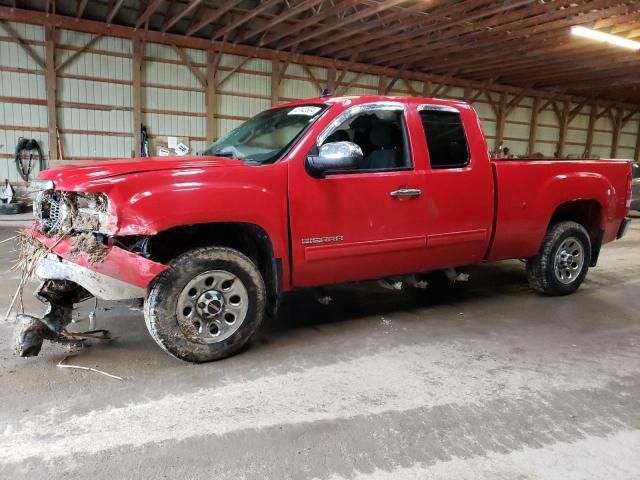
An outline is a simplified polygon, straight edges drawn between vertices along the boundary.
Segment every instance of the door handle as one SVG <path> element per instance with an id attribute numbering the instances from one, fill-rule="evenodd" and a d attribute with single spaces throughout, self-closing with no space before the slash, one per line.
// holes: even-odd
<path id="1" fill-rule="evenodd" d="M 400 197 L 416 197 L 420 196 L 422 192 L 421 191 L 420 189 L 410 188 L 401 188 L 390 192 L 391 197 L 397 198 Z"/>

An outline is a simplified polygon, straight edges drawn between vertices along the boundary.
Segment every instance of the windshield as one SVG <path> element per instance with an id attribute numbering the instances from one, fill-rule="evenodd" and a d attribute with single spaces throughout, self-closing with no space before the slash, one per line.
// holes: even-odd
<path id="1" fill-rule="evenodd" d="M 253 117 L 221 138 L 203 152 L 203 155 L 221 156 L 239 159 L 248 163 L 263 164 L 274 162 L 284 154 L 295 142 L 319 117 L 327 107 L 323 105 L 303 105 L 267 110 Z"/>

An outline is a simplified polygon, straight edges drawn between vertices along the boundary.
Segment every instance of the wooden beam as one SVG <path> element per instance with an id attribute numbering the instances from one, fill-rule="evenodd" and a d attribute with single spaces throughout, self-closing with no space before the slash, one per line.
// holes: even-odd
<path id="1" fill-rule="evenodd" d="M 161 30 L 163 32 L 165 32 L 174 26 L 175 24 L 201 4 L 202 0 L 191 0 L 185 8 L 181 6 L 181 10 L 174 16 L 169 20 L 162 25 Z"/>
<path id="2" fill-rule="evenodd" d="M 301 64 L 302 67 L 309 76 L 317 88 L 319 93 L 323 91 L 323 86 L 313 72 L 305 63 Z"/>
<path id="3" fill-rule="evenodd" d="M 214 32 L 211 38 L 212 41 L 234 31 L 236 29 L 253 18 L 281 3 L 282 0 L 270 0 L 261 4 L 260 4 L 246 14 L 234 21 L 229 23 L 223 28 Z"/>
<path id="4" fill-rule="evenodd" d="M 132 72 L 133 83 L 132 88 L 134 137 L 134 157 L 140 157 L 142 145 L 141 140 L 142 112 L 142 89 L 141 85 L 142 79 L 142 71 L 144 59 L 144 42 L 140 39 L 134 39 L 133 49 Z"/>
<path id="5" fill-rule="evenodd" d="M 0 24 L 9 36 L 16 41 L 29 56 L 39 65 L 42 70 L 46 70 L 45 62 L 32 47 L 30 44 L 17 34 L 17 32 L 13 29 L 9 23 L 5 21 L 0 19 Z"/>
<path id="6" fill-rule="evenodd" d="M 172 45 L 173 49 L 174 49 L 181 59 L 184 65 L 188 68 L 203 87 L 207 88 L 207 80 L 198 67 L 194 66 L 191 60 L 185 51 L 181 48 L 175 45 Z"/>
<path id="7" fill-rule="evenodd" d="M 84 12 L 88 2 L 88 0 L 81 0 L 77 10 L 76 17 L 78 19 L 80 19 L 82 16 Z"/>
<path id="8" fill-rule="evenodd" d="M 537 137 L 538 117 L 541 110 L 541 99 L 538 95 L 534 97 L 533 105 L 531 111 L 530 125 L 530 129 L 528 143 L 528 156 L 532 156 L 535 152 L 535 149 Z"/>
<path id="9" fill-rule="evenodd" d="M 56 72 L 63 70 L 67 66 L 94 44 L 103 36 L 99 34 L 89 40 L 84 46 L 77 50 L 63 61 L 55 67 Z"/>
<path id="10" fill-rule="evenodd" d="M 407 78 L 402 78 L 402 79 L 410 93 L 411 96 L 417 97 L 418 95 L 413 85 L 412 84 L 411 80 L 405 79 Z"/>
<path id="11" fill-rule="evenodd" d="M 207 108 L 206 129 L 207 144 L 212 144 L 217 137 L 216 110 L 217 110 L 216 91 L 216 77 L 219 59 L 220 56 L 213 49 L 207 50 L 207 78 L 206 101 Z"/>
<path id="12" fill-rule="evenodd" d="M 122 6 L 124 0 L 116 0 L 114 5 L 110 12 L 108 13 L 106 22 L 109 26 L 110 25 L 115 17 Z"/>
<path id="13" fill-rule="evenodd" d="M 570 111 L 569 116 L 569 122 L 573 121 L 575 118 L 582 110 L 586 105 L 588 101 L 586 98 L 584 101 L 580 103 Z"/>
<path id="14" fill-rule="evenodd" d="M 363 9 L 352 15 L 347 16 L 339 21 L 329 22 L 325 25 L 320 26 L 320 28 L 315 29 L 308 33 L 301 36 L 297 36 L 280 46 L 281 49 L 285 49 L 325 34 L 336 29 L 345 27 L 353 23 L 377 14 L 387 9 L 391 8 L 406 0 L 387 0 L 375 6 Z"/>
<path id="15" fill-rule="evenodd" d="M 57 111 L 56 107 L 57 83 L 55 65 L 55 28 L 52 24 L 45 26 L 45 82 L 46 86 L 48 139 L 49 157 L 50 161 L 59 159 L 59 152 L 57 147 L 58 141 Z"/>
<path id="16" fill-rule="evenodd" d="M 342 0 L 341 2 L 331 6 L 322 16 L 313 14 L 307 18 L 285 29 L 284 28 L 277 32 L 268 35 L 259 42 L 259 46 L 269 45 L 283 38 L 295 35 L 300 31 L 316 25 L 324 18 L 326 18 L 330 15 L 336 16 L 355 5 L 359 3 L 359 0 Z"/>
<path id="17" fill-rule="evenodd" d="M 270 20 L 250 30 L 236 39 L 236 42 L 243 42 L 252 38 L 265 31 L 269 30 L 292 17 L 300 14 L 307 10 L 308 10 L 325 0 L 305 0 L 293 8 L 287 8 L 281 13 Z"/>
<path id="18" fill-rule="evenodd" d="M 338 89 L 340 90 L 342 94 L 346 94 L 353 84 L 361 77 L 362 73 L 356 73 L 349 82 L 349 83 L 344 86 L 345 87 L 340 88 L 340 85 L 338 85 Z"/>
<path id="19" fill-rule="evenodd" d="M 247 57 L 246 57 L 235 67 L 223 78 L 218 81 L 216 85 L 218 89 L 227 81 L 241 68 L 249 61 L 254 57 L 249 56 Z"/>
<path id="20" fill-rule="evenodd" d="M 105 23 L 61 15 L 47 17 L 43 12 L 5 7 L 0 7 L 0 19 L 31 24 L 46 25 L 53 25 L 58 28 L 130 39 L 139 38 L 145 41 L 169 45 L 174 44 L 182 47 L 206 50 L 210 48 L 212 44 L 208 39 L 189 37 L 147 30 L 135 30 L 130 27 L 114 24 L 109 27 Z M 513 94 L 519 93 L 523 88 L 494 83 L 487 87 L 487 80 L 474 80 L 459 78 L 447 78 L 443 76 L 408 70 L 405 74 L 406 78 L 422 82 L 429 81 L 440 83 L 447 81 L 454 87 L 487 88 L 494 92 L 504 91 Z M 297 63 L 302 62 L 325 69 L 332 65 L 340 69 L 348 68 L 363 73 L 377 75 L 384 74 L 392 77 L 398 69 L 360 63 L 329 59 L 308 55 L 296 54 L 291 60 Z M 287 53 L 269 49 L 227 44 L 224 48 L 224 53 L 245 56 L 256 56 L 263 59 L 286 58 Z M 567 100 L 578 103 L 583 101 L 588 95 L 572 95 L 544 90 L 537 88 L 534 93 L 544 99 Z M 617 100 L 608 100 L 592 96 L 592 103 L 602 107 L 614 106 L 629 109 L 638 109 L 638 104 Z M 215 47 L 219 46 L 221 42 L 212 42 Z"/>
<path id="21" fill-rule="evenodd" d="M 202 20 L 192 27 L 186 32 L 186 36 L 190 36 L 193 35 L 212 23 L 220 19 L 224 15 L 239 4 L 241 0 L 229 0 L 212 12 L 209 12 Z"/>
<path id="22" fill-rule="evenodd" d="M 386 95 L 392 90 L 394 86 L 400 78 L 403 72 L 403 69 L 400 69 L 396 74 L 389 82 L 386 86 L 383 87 L 383 94 Z M 383 75 L 382 77 L 381 75 L 381 80 L 384 79 Z"/>
<path id="23" fill-rule="evenodd" d="M 148 22 L 150 18 L 155 12 L 163 0 L 152 0 L 150 4 L 147 7 L 142 14 L 138 19 L 135 24 L 135 28 L 140 28 L 144 24 Z"/>

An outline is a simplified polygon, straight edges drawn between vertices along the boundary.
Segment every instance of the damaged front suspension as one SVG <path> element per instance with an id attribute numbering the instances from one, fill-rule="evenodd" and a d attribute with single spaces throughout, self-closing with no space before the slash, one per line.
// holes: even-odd
<path id="1" fill-rule="evenodd" d="M 34 294 L 37 298 L 47 306 L 47 311 L 41 319 L 30 315 L 20 314 L 16 316 L 15 343 L 15 352 L 22 357 L 30 357 L 39 355 L 44 339 L 60 343 L 73 344 L 80 343 L 78 339 L 65 334 L 65 328 L 72 320 L 72 313 L 74 304 L 86 300 L 92 296 L 87 290 L 72 282 L 65 280 L 44 280 Z"/>

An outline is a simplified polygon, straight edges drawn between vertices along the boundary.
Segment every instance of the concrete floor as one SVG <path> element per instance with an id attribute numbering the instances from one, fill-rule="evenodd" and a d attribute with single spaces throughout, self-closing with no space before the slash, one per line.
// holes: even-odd
<path id="1" fill-rule="evenodd" d="M 94 345 L 67 361 L 72 364 L 95 367 L 126 378 L 121 382 L 93 372 L 55 368 L 66 352 L 60 347 L 48 345 L 37 359 L 16 359 L 9 346 L 11 325 L 0 324 L 0 478 L 84 478 L 347 479 L 640 479 L 640 221 L 634 222 L 626 239 L 607 246 L 582 288 L 570 297 L 546 298 L 529 292 L 522 264 L 516 261 L 470 268 L 471 280 L 444 295 L 426 292 L 389 292 L 371 284 L 332 288 L 333 304 L 320 306 L 309 291 L 289 296 L 279 317 L 248 350 L 230 359 L 205 365 L 190 365 L 173 359 L 157 348 L 147 333 L 138 306 L 125 304 L 104 304 L 97 321 L 118 338 L 109 345 Z M 4 273 L 0 288 L 2 315 L 16 286 L 18 276 Z M 6 270 L 14 255 L 8 242 L 0 245 L 0 271 Z M 86 328 L 87 306 L 80 309 L 78 329 Z M 27 311 L 41 311 L 36 301 L 27 297 Z M 11 235 L 12 228 L 0 229 L 0 240 Z"/>

